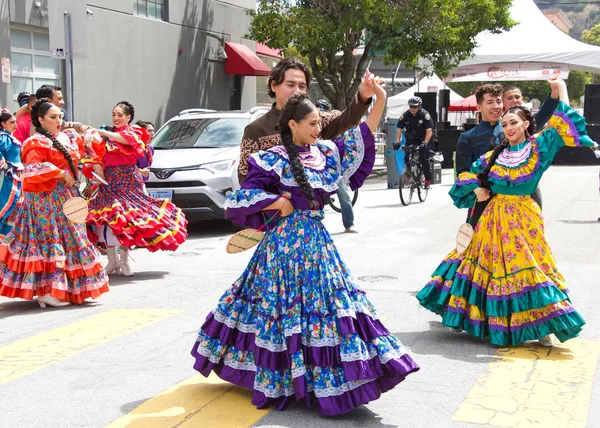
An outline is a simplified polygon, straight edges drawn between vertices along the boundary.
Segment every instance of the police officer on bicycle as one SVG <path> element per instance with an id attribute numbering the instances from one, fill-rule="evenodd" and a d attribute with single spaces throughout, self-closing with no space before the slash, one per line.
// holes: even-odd
<path id="1" fill-rule="evenodd" d="M 401 115 L 397 123 L 396 143 L 394 145 L 394 149 L 398 150 L 400 147 L 400 142 L 403 129 L 405 132 L 406 146 L 419 146 L 419 157 L 423 170 L 425 178 L 425 188 L 429 188 L 431 182 L 432 176 L 429 160 L 429 142 L 433 134 L 433 122 L 431 116 L 428 111 L 422 108 L 422 100 L 419 96 L 414 96 L 409 99 L 409 109 L 405 113 Z M 405 152 L 405 166 L 408 167 L 410 158 L 409 152 Z"/>

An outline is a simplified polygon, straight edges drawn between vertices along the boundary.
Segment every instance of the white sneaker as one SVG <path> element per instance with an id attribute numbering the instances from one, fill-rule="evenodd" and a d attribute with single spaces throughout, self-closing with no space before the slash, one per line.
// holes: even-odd
<path id="1" fill-rule="evenodd" d="M 355 228 L 354 230 L 354 226 L 352 226 L 350 227 L 345 229 L 345 233 L 358 233 L 358 232 Z"/>

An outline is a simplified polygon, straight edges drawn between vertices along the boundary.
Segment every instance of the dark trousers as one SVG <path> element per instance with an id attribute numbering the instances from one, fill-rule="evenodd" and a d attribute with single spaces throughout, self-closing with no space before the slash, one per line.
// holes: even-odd
<path id="1" fill-rule="evenodd" d="M 412 146 L 419 145 L 419 159 L 424 173 L 425 179 L 431 181 L 432 177 L 431 169 L 429 159 L 429 152 L 430 152 L 428 144 L 422 144 L 422 141 L 417 140 L 415 141 L 407 141 L 405 146 Z M 409 156 L 405 155 L 405 166 L 408 167 L 409 165 Z"/>
<path id="2" fill-rule="evenodd" d="M 474 211 L 472 216 L 469 222 L 474 229 L 483 212 L 491 200 L 494 196 L 493 194 L 487 201 L 481 202 L 476 202 Z M 532 194 L 531 197 L 540 207 L 540 210 L 542 207 L 542 196 L 538 186 Z M 472 208 L 470 208 L 468 212 L 467 221 L 469 218 L 470 213 L 471 215 Z"/>

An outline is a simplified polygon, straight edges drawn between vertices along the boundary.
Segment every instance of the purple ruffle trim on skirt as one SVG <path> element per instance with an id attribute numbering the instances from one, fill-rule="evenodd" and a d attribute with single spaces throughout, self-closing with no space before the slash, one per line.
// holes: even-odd
<path id="1" fill-rule="evenodd" d="M 410 374 L 420 369 L 407 353 L 382 363 L 378 355 L 366 360 L 342 361 L 339 345 L 333 346 L 311 347 L 302 343 L 302 335 L 294 334 L 286 338 L 284 350 L 276 352 L 255 345 L 255 333 L 246 333 L 230 327 L 216 320 L 211 311 L 201 329 L 207 336 L 242 351 L 251 351 L 254 357 L 254 365 L 271 370 L 291 370 L 291 355 L 302 350 L 305 366 L 331 367 L 342 366 L 346 382 L 357 382 L 361 384 L 340 394 L 323 397 L 316 397 L 314 391 L 308 390 L 304 374 L 293 378 L 293 389 L 290 394 L 277 397 L 268 397 L 262 392 L 254 389 L 255 371 L 235 368 L 225 365 L 221 358 L 216 364 L 198 352 L 200 341 L 195 343 L 191 353 L 195 359 L 194 368 L 206 377 L 213 371 L 224 380 L 253 391 L 252 403 L 259 408 L 272 406 L 279 410 L 283 410 L 293 404 L 301 401 L 308 407 L 316 407 L 322 416 L 331 416 L 345 413 L 356 407 L 378 399 L 381 394 L 391 389 L 400 383 Z M 380 321 L 358 312 L 356 318 L 344 317 L 339 319 L 339 335 L 357 334 L 365 342 L 390 334 Z"/>

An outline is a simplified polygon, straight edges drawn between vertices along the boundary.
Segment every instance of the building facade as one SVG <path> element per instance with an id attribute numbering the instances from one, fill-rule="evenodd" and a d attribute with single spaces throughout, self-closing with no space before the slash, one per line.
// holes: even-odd
<path id="1" fill-rule="evenodd" d="M 136 110 L 136 119 L 150 120 L 160 125 L 180 111 L 189 108 L 207 108 L 219 110 L 248 109 L 256 104 L 256 75 L 264 76 L 270 68 L 255 56 L 255 43 L 244 38 L 250 22 L 246 11 L 255 8 L 255 0 L 86 0 L 78 0 L 85 5 L 85 14 L 70 17 L 74 44 L 86 39 L 81 34 L 87 34 L 87 41 L 74 57 L 70 68 L 59 50 L 52 51 L 51 42 L 64 22 L 65 5 L 76 0 L 9 0 L 0 2 L 0 56 L 2 60 L 2 80 L 0 84 L 0 106 L 15 110 L 17 94 L 23 91 L 33 92 L 44 83 L 63 87 L 63 93 L 72 106 L 73 115 L 71 119 L 97 126 L 110 123 L 112 107 L 121 100 L 131 101 Z M 72 70 L 72 91 L 66 91 L 68 74 Z"/>
<path id="2" fill-rule="evenodd" d="M 574 24 L 561 9 L 547 9 L 542 11 L 548 20 L 554 24 L 558 28 L 565 33 L 569 34 L 570 29 L 573 28 Z"/>

